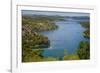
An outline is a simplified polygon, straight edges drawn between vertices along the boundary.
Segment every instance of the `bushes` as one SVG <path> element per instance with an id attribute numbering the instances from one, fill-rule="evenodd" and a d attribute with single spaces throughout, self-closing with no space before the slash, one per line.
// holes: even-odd
<path id="1" fill-rule="evenodd" d="M 84 37 L 86 38 L 90 38 L 90 30 L 86 30 L 85 32 L 84 30 Z"/>
<path id="2" fill-rule="evenodd" d="M 85 34 L 83 34 L 85 38 L 90 38 L 90 22 L 80 22 L 81 25 L 85 28 L 87 29 L 83 32 Z"/>
<path id="3" fill-rule="evenodd" d="M 42 56 L 42 54 L 43 50 L 39 49 L 33 50 L 30 49 L 29 51 L 29 47 L 26 51 L 24 48 L 22 56 L 22 62 L 33 62 L 46 61 L 55 61 L 60 60 L 58 58 L 50 57 L 46 57 L 46 58 Z"/>
<path id="4" fill-rule="evenodd" d="M 90 46 L 89 42 L 83 41 L 81 41 L 79 45 L 79 47 L 77 51 L 77 53 L 80 59 L 90 59 Z"/>
<path id="5" fill-rule="evenodd" d="M 54 22 L 55 21 L 57 20 L 55 19 L 50 18 L 52 17 L 43 17 L 39 16 L 41 17 L 37 16 L 34 16 L 33 18 L 30 16 L 31 17 L 27 16 L 23 16 L 22 19 L 22 23 L 23 25 L 27 25 L 28 23 L 29 27 L 31 24 L 32 31 L 40 32 L 41 31 L 45 31 L 54 30 L 58 28 L 57 24 L 56 26 Z"/>
<path id="6" fill-rule="evenodd" d="M 42 55 L 43 50 L 41 49 L 37 49 L 33 50 L 29 48 L 24 48 L 22 51 L 22 62 L 33 62 L 41 60 L 43 58 Z"/>
<path id="7" fill-rule="evenodd" d="M 67 55 L 69 56 L 64 56 L 64 58 L 62 59 L 67 60 L 79 60 L 80 59 L 78 55 Z"/>
<path id="8" fill-rule="evenodd" d="M 90 22 L 80 22 L 81 25 L 85 28 L 90 28 Z"/>
<path id="9" fill-rule="evenodd" d="M 26 32 L 25 31 L 25 35 L 23 36 L 22 37 L 22 48 L 29 48 L 33 49 L 44 48 L 48 48 L 50 46 L 50 42 L 47 37 L 46 37 L 42 35 L 37 34 L 39 33 L 35 34 L 34 33 L 34 32 L 30 34 Z"/>

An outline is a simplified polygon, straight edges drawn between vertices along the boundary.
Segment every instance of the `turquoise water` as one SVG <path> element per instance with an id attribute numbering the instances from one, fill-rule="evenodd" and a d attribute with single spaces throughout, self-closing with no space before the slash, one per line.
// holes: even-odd
<path id="1" fill-rule="evenodd" d="M 59 28 L 55 30 L 51 31 L 49 31 L 41 32 L 41 34 L 48 37 L 50 41 L 50 47 L 49 48 L 45 48 L 43 53 L 41 54 L 45 57 L 59 57 L 57 58 L 62 57 L 64 56 L 64 50 L 66 50 L 68 54 L 75 54 L 77 49 L 80 42 L 81 41 L 86 40 L 84 41 L 89 41 L 89 39 L 84 38 L 83 33 L 85 31 L 85 27 L 84 29 L 80 24 L 78 20 L 68 20 L 64 21 L 61 21 L 55 22 L 57 26 L 58 24 Z"/>

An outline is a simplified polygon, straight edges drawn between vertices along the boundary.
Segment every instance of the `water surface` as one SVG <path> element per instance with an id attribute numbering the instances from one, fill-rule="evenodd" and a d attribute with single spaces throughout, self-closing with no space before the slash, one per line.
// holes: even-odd
<path id="1" fill-rule="evenodd" d="M 64 56 L 64 50 L 67 50 L 68 54 L 75 54 L 77 49 L 78 49 L 78 46 L 81 40 L 82 42 L 83 40 L 88 41 L 88 39 L 84 38 L 83 33 L 85 31 L 85 27 L 84 29 L 80 24 L 79 21 L 83 21 L 81 20 L 77 20 L 73 19 L 75 20 L 68 19 L 70 20 L 63 21 L 59 21 L 55 22 L 56 26 L 57 24 L 59 28 L 55 30 L 51 31 L 49 31 L 41 32 L 41 34 L 48 37 L 50 41 L 50 47 L 49 48 L 45 48 L 44 53 L 43 51 L 43 56 L 46 57 L 59 57 L 57 58 L 62 57 Z"/>

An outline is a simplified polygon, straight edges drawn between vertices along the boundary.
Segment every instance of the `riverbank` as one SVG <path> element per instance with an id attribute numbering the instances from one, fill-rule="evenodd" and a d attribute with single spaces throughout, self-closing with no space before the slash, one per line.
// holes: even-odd
<path id="1" fill-rule="evenodd" d="M 46 60 L 53 60 L 57 59 L 52 57 L 48 58 L 43 58 L 41 54 L 42 51 L 43 53 L 43 49 L 50 47 L 50 40 L 46 36 L 39 34 L 39 32 L 48 31 L 54 30 L 58 28 L 57 24 L 56 26 L 54 22 L 61 19 L 56 18 L 58 19 L 54 18 L 56 19 L 53 18 L 53 20 L 51 17 L 47 17 L 41 16 L 43 17 L 39 16 L 41 17 L 37 16 L 33 17 L 27 16 L 23 16 L 22 19 L 22 61 L 24 62 L 37 61 L 41 60 L 39 61 Z"/>
<path id="2" fill-rule="evenodd" d="M 90 38 L 90 22 L 80 22 L 80 23 L 82 26 L 83 27 L 87 29 L 83 32 L 83 36 L 86 38 Z"/>
<path id="3" fill-rule="evenodd" d="M 78 55 L 80 59 L 90 59 L 90 41 L 81 41 L 79 44 L 79 46 L 77 52 Z M 80 23 L 82 26 L 83 27 L 86 29 L 83 33 L 83 36 L 88 39 L 90 39 L 90 22 L 80 22 Z"/>

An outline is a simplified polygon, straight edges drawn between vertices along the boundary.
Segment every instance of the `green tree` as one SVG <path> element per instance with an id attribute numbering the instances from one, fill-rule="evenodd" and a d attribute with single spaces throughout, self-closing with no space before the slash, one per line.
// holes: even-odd
<path id="1" fill-rule="evenodd" d="M 80 59 L 89 59 L 90 57 L 90 46 L 89 42 L 85 41 L 81 41 L 79 45 L 79 47 L 77 51 L 77 53 Z"/>
<path id="2" fill-rule="evenodd" d="M 73 55 L 75 54 L 71 55 L 67 55 L 62 58 L 65 60 L 79 60 L 80 59 L 78 55 Z"/>

